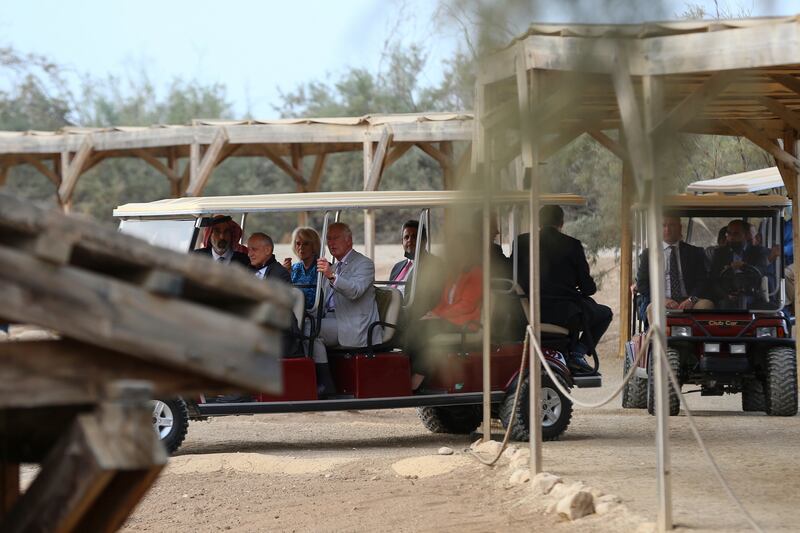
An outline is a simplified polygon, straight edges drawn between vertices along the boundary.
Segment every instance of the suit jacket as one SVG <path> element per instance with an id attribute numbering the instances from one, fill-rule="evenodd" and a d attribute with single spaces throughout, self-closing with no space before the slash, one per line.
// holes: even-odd
<path id="1" fill-rule="evenodd" d="M 540 278 L 541 296 L 548 298 L 571 298 L 592 296 L 598 289 L 591 275 L 581 241 L 562 233 L 554 228 L 543 228 L 540 232 Z M 512 260 L 518 263 L 518 282 L 526 295 L 530 296 L 529 285 L 530 263 L 529 255 L 530 235 L 526 233 L 518 236 L 515 256 L 512 255 Z"/>
<path id="2" fill-rule="evenodd" d="M 325 279 L 323 286 L 323 305 L 327 304 L 329 295 L 333 290 L 333 297 L 335 304 L 335 316 L 337 325 L 339 345 L 350 347 L 363 347 L 367 345 L 367 336 L 369 325 L 379 320 L 379 315 L 375 297 L 374 280 L 375 267 L 372 260 L 352 249 L 338 270 L 334 287 Z M 373 332 L 373 345 L 382 342 L 382 329 L 379 325 Z"/>
<path id="3" fill-rule="evenodd" d="M 712 258 L 710 275 L 713 287 L 717 292 L 716 297 L 721 298 L 728 296 L 721 293 L 718 281 L 723 270 L 730 265 L 733 260 L 734 253 L 730 246 L 725 246 L 716 249 Z M 765 247 L 754 245 L 747 245 L 742 254 L 743 262 L 756 268 L 763 276 L 767 275 L 767 271 L 769 267 L 769 250 Z"/>
<path id="4" fill-rule="evenodd" d="M 274 254 L 268 262 L 264 265 L 269 267 L 265 274 L 264 279 L 269 279 L 276 280 L 291 284 L 291 275 L 287 269 L 280 263 L 276 259 Z M 251 267 L 254 273 L 261 269 L 259 268 Z"/>
<path id="5" fill-rule="evenodd" d="M 419 268 L 415 265 L 412 269 L 412 274 L 417 276 L 415 297 L 410 308 L 406 310 L 405 318 L 410 322 L 417 319 L 435 307 L 439 301 L 447 272 L 443 261 L 439 257 L 421 250 L 419 262 Z M 394 281 L 407 263 L 409 259 L 404 259 L 393 266 L 390 276 L 390 281 Z M 410 294 L 410 283 L 407 282 L 403 300 L 407 301 Z M 410 282 L 408 276 L 405 281 Z"/>
<path id="6" fill-rule="evenodd" d="M 707 257 L 704 249 L 679 241 L 678 247 L 680 260 L 680 266 L 687 297 L 711 298 L 708 276 L 706 269 Z M 646 248 L 640 256 L 639 267 L 637 273 L 637 289 L 644 298 L 645 304 L 650 302 L 651 296 L 649 281 L 649 252 Z"/>
<path id="7" fill-rule="evenodd" d="M 250 261 L 248 255 L 242 252 L 234 251 L 231 259 L 231 263 L 237 263 L 242 265 L 250 269 Z M 211 258 L 212 256 L 212 249 L 209 245 L 209 247 L 198 249 L 193 250 L 193 254 L 194 253 L 205 255 Z"/>

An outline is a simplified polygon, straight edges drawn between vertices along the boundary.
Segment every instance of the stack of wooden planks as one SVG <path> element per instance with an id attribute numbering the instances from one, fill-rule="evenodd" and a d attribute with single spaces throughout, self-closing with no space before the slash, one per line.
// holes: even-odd
<path id="1" fill-rule="evenodd" d="M 104 226 L 0 192 L 0 322 L 33 324 L 57 332 L 58 340 L 0 342 L 0 531 L 112 531 L 119 528 L 165 465 L 166 455 L 153 429 L 149 399 L 206 392 L 257 391 L 281 393 L 280 361 L 281 333 L 289 324 L 291 300 L 289 288 L 256 279 L 243 268 L 218 264 L 204 257 L 158 248 Z M 19 492 L 19 463 L 41 463 L 42 469 L 24 495 Z"/>

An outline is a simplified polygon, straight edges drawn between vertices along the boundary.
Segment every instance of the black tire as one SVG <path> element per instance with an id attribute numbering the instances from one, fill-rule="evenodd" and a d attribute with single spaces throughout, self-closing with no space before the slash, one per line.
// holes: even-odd
<path id="1" fill-rule="evenodd" d="M 744 412 L 766 412 L 766 399 L 762 382 L 758 379 L 753 378 L 745 381 L 742 388 L 742 408 Z"/>
<path id="2" fill-rule="evenodd" d="M 165 447 L 168 453 L 171 454 L 178 450 L 185 438 L 188 430 L 189 419 L 187 406 L 184 400 L 180 398 L 168 399 L 170 400 L 158 399 L 154 400 L 153 405 L 153 421 L 154 429 Z"/>
<path id="3" fill-rule="evenodd" d="M 649 414 L 655 415 L 655 398 L 654 375 L 653 368 L 655 357 L 652 351 L 648 363 L 647 398 L 647 409 Z M 679 414 L 680 410 L 680 390 L 676 391 L 668 377 L 668 386 L 669 416 L 675 416 Z M 677 349 L 671 348 L 666 348 L 666 354 L 669 365 L 675 375 L 680 379 L 680 353 Z"/>
<path id="4" fill-rule="evenodd" d="M 771 416 L 796 416 L 798 409 L 797 368 L 795 350 L 788 347 L 773 347 L 768 350 L 766 357 L 765 403 L 766 413 Z"/>
<path id="5" fill-rule="evenodd" d="M 623 389 L 622 394 L 622 408 L 643 409 L 647 407 L 647 381 L 637 377 L 634 375 L 628 383 Z M 635 358 L 634 357 L 629 343 L 626 349 L 625 358 L 623 366 L 623 379 L 630 370 Z"/>
<path id="6" fill-rule="evenodd" d="M 542 441 L 551 441 L 558 440 L 566 430 L 570 423 L 572 412 L 572 404 L 553 384 L 548 375 L 543 373 L 541 377 L 542 387 L 543 419 L 547 411 L 551 414 L 542 422 Z M 529 380 L 526 375 L 520 389 L 520 397 L 516 415 L 510 434 L 511 440 L 520 441 L 527 441 L 529 437 Z M 508 429 L 514 405 L 514 390 L 513 386 L 508 392 L 500 408 L 499 417 L 504 427 Z M 564 388 L 569 388 L 565 381 L 560 380 Z"/>
<path id="7" fill-rule="evenodd" d="M 482 406 L 478 405 L 466 405 L 462 406 L 422 407 L 417 408 L 417 413 L 423 424 L 428 430 L 434 433 L 465 434 L 469 434 L 476 430 L 480 425 L 482 421 Z"/>

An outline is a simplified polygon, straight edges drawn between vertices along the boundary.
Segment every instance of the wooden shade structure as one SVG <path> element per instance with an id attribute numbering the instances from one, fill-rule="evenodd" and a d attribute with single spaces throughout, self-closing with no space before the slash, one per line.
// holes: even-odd
<path id="1" fill-rule="evenodd" d="M 294 181 L 297 192 L 319 192 L 324 175 L 326 159 L 330 154 L 360 151 L 363 155 L 363 188 L 367 191 L 378 190 L 384 171 L 412 148 L 418 149 L 434 159 L 442 169 L 443 189 L 454 189 L 456 176 L 465 173 L 469 150 L 456 160 L 454 142 L 472 140 L 472 115 L 463 113 L 421 113 L 352 117 L 257 120 L 196 120 L 190 125 L 161 125 L 149 127 L 67 128 L 54 132 L 0 132 L 0 187 L 5 183 L 9 170 L 20 165 L 30 165 L 49 178 L 56 188 L 59 202 L 68 210 L 80 176 L 104 160 L 114 158 L 139 158 L 169 179 L 173 197 L 201 196 L 215 168 L 230 157 L 256 157 L 268 159 Z M 365 212 L 365 243 L 368 255 L 373 256 L 375 227 L 373 214 Z M 309 171 L 304 169 L 305 158 L 314 159 Z M 305 215 L 301 214 L 300 224 L 305 226 Z"/>
<path id="2" fill-rule="evenodd" d="M 797 142 L 800 125 L 800 19 L 794 17 L 721 21 L 692 21 L 629 25 L 579 25 L 535 24 L 506 48 L 487 57 L 480 66 L 476 91 L 476 135 L 473 142 L 473 169 L 483 169 L 489 175 L 517 160 L 520 171 L 531 177 L 530 257 L 538 257 L 538 164 L 585 132 L 624 161 L 620 182 L 621 314 L 621 343 L 628 339 L 631 309 L 627 290 L 631 283 L 631 225 L 630 208 L 635 194 L 648 203 L 648 242 L 660 241 L 662 182 L 669 168 L 668 152 L 677 133 L 694 133 L 742 136 L 772 155 L 797 213 L 798 170 L 800 165 Z M 659 363 L 655 367 L 657 405 L 658 485 L 659 500 L 658 523 L 660 530 L 672 528 L 666 406 L 666 381 Z M 664 265 L 662 247 L 650 247 L 650 275 L 655 313 L 652 324 L 661 334 L 654 336 L 656 354 L 664 348 Z M 541 470 L 541 434 L 537 424 L 531 424 L 531 468 L 536 472 Z M 532 294 L 530 311 L 534 328 L 538 333 L 538 295 Z M 539 408 L 538 386 L 530 386 L 531 413 Z M 536 261 L 531 266 L 530 287 L 539 287 Z M 532 383 L 539 383 L 539 364 L 531 365 Z M 794 220 L 794 245 L 800 244 L 797 216 Z"/>

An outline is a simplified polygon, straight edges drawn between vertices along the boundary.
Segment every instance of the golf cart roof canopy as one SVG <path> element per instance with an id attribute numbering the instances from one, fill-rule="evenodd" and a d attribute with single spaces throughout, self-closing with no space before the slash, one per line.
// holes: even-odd
<path id="1" fill-rule="evenodd" d="M 146 203 L 131 203 L 117 207 L 113 212 L 114 217 L 127 218 L 165 218 L 179 216 L 199 217 L 220 214 L 266 212 L 310 211 L 384 208 L 418 208 L 445 207 L 469 205 L 479 206 L 485 201 L 485 196 L 477 192 L 445 191 L 357 191 L 353 192 L 326 192 L 204 197 L 188 197 L 162 200 Z M 503 191 L 492 196 L 492 204 L 527 204 L 531 196 L 525 191 Z M 540 197 L 541 204 L 548 204 L 580 206 L 585 204 L 585 198 L 570 194 L 545 194 Z"/>
<path id="2" fill-rule="evenodd" d="M 689 209 L 706 210 L 704 211 L 719 210 L 766 209 L 787 207 L 791 205 L 791 200 L 787 197 L 779 195 L 740 194 L 734 195 L 715 193 L 708 194 L 688 194 L 670 195 L 665 197 L 663 203 L 664 208 L 678 210 Z M 634 209 L 643 211 L 647 209 L 647 204 L 635 204 Z"/>
<path id="3" fill-rule="evenodd" d="M 713 179 L 703 180 L 692 183 L 687 187 L 687 192 L 702 193 L 710 193 L 714 192 L 723 193 L 754 193 L 762 191 L 767 191 L 784 187 L 784 183 L 777 167 L 766 168 L 734 174 Z"/>

